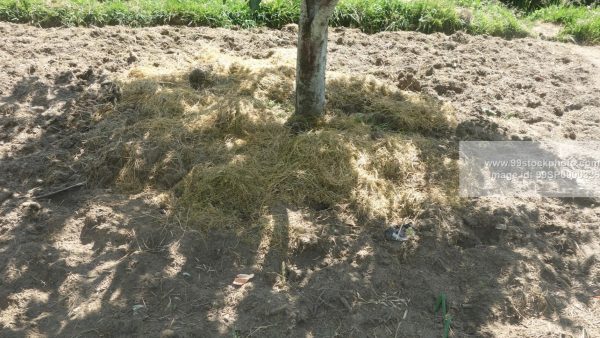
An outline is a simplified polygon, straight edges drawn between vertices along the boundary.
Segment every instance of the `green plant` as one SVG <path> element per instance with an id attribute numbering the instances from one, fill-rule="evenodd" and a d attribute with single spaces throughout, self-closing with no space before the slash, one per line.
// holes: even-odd
<path id="1" fill-rule="evenodd" d="M 600 8 L 589 8 L 578 6 L 560 5 L 556 5 L 540 9 L 530 14 L 529 17 L 532 20 L 538 20 L 560 24 L 564 26 L 560 34 L 560 38 L 567 39 L 572 38 L 582 43 L 595 44 L 600 43 Z"/>
<path id="2" fill-rule="evenodd" d="M 332 26 L 354 27 L 368 33 L 396 30 L 413 30 L 427 33 L 436 32 L 452 33 L 458 30 L 465 30 L 472 34 L 485 34 L 504 37 L 519 37 L 528 35 L 526 23 L 532 20 L 541 20 L 564 25 L 563 38 L 571 37 L 583 43 L 598 43 L 600 34 L 598 27 L 599 7 L 588 8 L 578 5 L 590 0 L 557 1 L 551 0 L 508 0 L 501 2 L 481 0 L 341 0 L 330 20 Z M 225 27 L 237 26 L 242 27 L 266 26 L 272 28 L 280 28 L 284 25 L 297 22 L 299 17 L 299 0 L 272 0 L 265 2 L 257 0 L 163 0 L 159 1 L 147 0 L 130 1 L 118 0 L 56 0 L 51 2 L 42 0 L 0 0 L 0 20 L 21 23 L 30 23 L 42 26 L 119 25 L 141 26 L 170 25 Z"/>
<path id="3" fill-rule="evenodd" d="M 444 324 L 443 338 L 448 338 L 451 326 L 452 319 L 451 318 L 447 311 L 447 299 L 445 293 L 441 293 L 438 297 L 436 303 L 434 311 L 437 316 L 438 311 L 442 315 L 442 319 Z"/>

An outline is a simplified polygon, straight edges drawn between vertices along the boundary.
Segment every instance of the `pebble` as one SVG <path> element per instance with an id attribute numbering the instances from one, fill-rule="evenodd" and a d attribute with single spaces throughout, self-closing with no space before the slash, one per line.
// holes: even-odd
<path id="1" fill-rule="evenodd" d="M 177 336 L 174 330 L 170 329 L 166 329 L 162 331 L 160 335 L 160 338 L 172 338 L 177 337 Z"/>

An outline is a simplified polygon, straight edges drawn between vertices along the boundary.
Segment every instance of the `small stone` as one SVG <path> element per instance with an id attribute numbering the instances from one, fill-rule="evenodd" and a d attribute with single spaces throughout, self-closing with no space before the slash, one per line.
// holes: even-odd
<path id="1" fill-rule="evenodd" d="M 40 212 L 42 208 L 40 204 L 34 201 L 27 201 L 22 204 L 21 203 L 21 208 L 22 212 L 25 217 L 32 217 L 34 218 L 39 215 Z"/>
<path id="2" fill-rule="evenodd" d="M 584 107 L 581 104 L 577 103 L 570 103 L 565 107 L 565 111 L 567 112 L 570 111 L 579 110 Z"/>
<path id="3" fill-rule="evenodd" d="M 177 337 L 177 336 L 174 330 L 170 329 L 166 329 L 162 331 L 160 335 L 160 338 L 172 338 Z"/>

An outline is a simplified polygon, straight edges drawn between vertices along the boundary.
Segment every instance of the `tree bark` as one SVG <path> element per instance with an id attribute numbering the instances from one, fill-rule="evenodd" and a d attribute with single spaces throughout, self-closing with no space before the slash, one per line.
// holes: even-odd
<path id="1" fill-rule="evenodd" d="M 328 21 L 336 5 L 339 0 L 302 0 L 299 26 L 297 56 L 296 81 L 296 90 L 295 113 L 296 117 L 309 122 L 316 120 L 324 114 L 325 100 L 325 74 L 326 66 Z"/>

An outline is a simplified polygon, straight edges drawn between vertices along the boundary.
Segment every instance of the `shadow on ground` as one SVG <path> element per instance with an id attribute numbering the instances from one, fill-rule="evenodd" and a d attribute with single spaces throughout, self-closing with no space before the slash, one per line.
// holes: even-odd
<path id="1" fill-rule="evenodd" d="M 247 76 L 258 83 L 271 74 L 238 76 L 237 95 L 216 103 L 229 114 L 220 115 L 197 136 L 200 144 L 214 147 L 186 149 L 186 155 L 173 162 L 169 147 L 160 148 L 162 134 L 148 128 L 158 117 L 139 115 L 143 100 L 172 99 L 168 91 L 132 102 L 114 103 L 119 96 L 112 83 L 75 73 L 48 86 L 32 77 L 23 79 L 8 97 L 1 98 L 3 141 L 13 146 L 3 148 L 1 185 L 13 193 L 2 200 L 0 231 L 0 313 L 1 337 L 46 336 L 89 337 L 108 336 L 161 336 L 303 337 L 356 336 L 434 337 L 442 335 L 442 320 L 432 312 L 437 295 L 447 294 L 454 336 L 493 337 L 486 325 L 499 322 L 519 323 L 526 318 L 540 317 L 558 321 L 567 333 L 579 330 L 562 311 L 574 300 L 590 305 L 599 282 L 597 257 L 592 254 L 583 259 L 582 247 L 595 247 L 593 233 L 567 225 L 571 222 L 584 222 L 592 215 L 589 204 L 553 199 L 539 201 L 478 199 L 440 202 L 429 189 L 436 188 L 435 194 L 456 195 L 457 169 L 443 158 L 457 159 L 457 140 L 505 138 L 485 119 L 444 126 L 439 102 L 414 103 L 388 93 L 353 78 L 330 83 L 331 119 L 320 133 L 285 135 L 295 147 L 310 142 L 346 149 L 349 120 L 360 125 L 369 144 L 390 134 L 412 140 L 427 184 L 410 190 L 426 196 L 416 202 L 404 195 L 397 214 L 369 217 L 352 196 L 359 181 L 352 156 L 322 160 L 339 170 L 334 174 L 346 177 L 351 187 L 335 187 L 336 179 L 315 175 L 317 186 L 330 185 L 331 194 L 291 201 L 300 195 L 280 190 L 309 183 L 277 168 L 279 156 L 270 156 L 263 140 L 248 141 L 251 132 L 276 127 L 276 120 L 252 119 L 238 112 L 255 98 L 260 86 L 246 87 Z M 244 193 L 247 175 L 257 181 L 274 173 L 283 173 L 282 184 L 259 190 L 283 199 L 277 202 L 260 194 L 248 194 L 242 205 L 233 207 L 204 190 L 182 206 L 207 212 L 212 207 L 220 219 L 232 222 L 200 231 L 203 215 L 172 207 L 164 195 L 171 189 L 184 198 L 187 182 L 221 182 L 226 191 Z M 413 220 L 418 235 L 406 242 L 387 242 L 382 236 L 388 220 Z M 119 142 L 123 146 L 92 164 L 86 153 L 103 146 L 127 123 L 140 125 Z M 89 185 L 35 201 L 34 196 L 89 178 Z M 32 120 L 18 119 L 19 103 L 36 101 L 41 107 Z M 230 137 L 256 143 L 228 150 L 225 142 L 214 137 L 225 130 Z M 195 136 L 183 125 L 169 125 L 168 134 L 176 132 L 175 141 Z M 252 282 L 237 288 L 230 284 L 237 273 L 255 273 Z M 283 92 L 272 97 L 275 105 L 289 104 L 291 87 L 281 87 Z M 406 183 L 411 179 L 392 167 L 385 180 Z M 120 106 L 126 108 L 96 123 L 94 114 Z M 154 176 L 169 159 L 166 169 L 177 174 L 163 182 Z M 118 127 L 99 141 L 95 132 L 101 124 Z M 135 194 L 116 193 L 115 182 L 130 183 Z M 256 174 L 247 167 L 254 162 L 234 160 L 241 154 L 261 164 Z M 411 119 L 396 114 L 394 103 L 402 102 Z M 134 150 L 159 147 L 149 160 L 147 152 Z M 186 115 L 181 108 L 161 113 Z M 237 210 L 229 219 L 218 211 Z M 324 133 L 331 133 L 324 144 L 319 137 Z M 424 109 L 419 104 L 431 105 L 440 109 Z M 217 85 L 231 79 L 215 78 Z M 427 111 L 434 115 L 412 118 Z M 148 192 L 150 184 L 160 189 Z M 295 169 L 307 170 L 300 162 Z M 181 96 L 178 104 L 189 104 Z"/>

